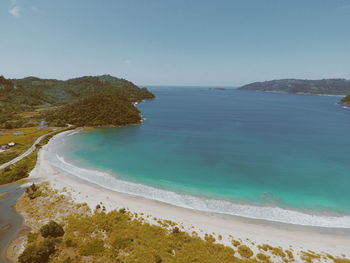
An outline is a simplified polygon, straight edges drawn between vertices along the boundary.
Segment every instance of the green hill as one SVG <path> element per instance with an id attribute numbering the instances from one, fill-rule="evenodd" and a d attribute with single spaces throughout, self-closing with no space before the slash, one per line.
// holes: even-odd
<path id="1" fill-rule="evenodd" d="M 29 77 L 21 79 L 6 79 L 0 76 L 0 124 L 2 128 L 19 127 L 33 120 L 22 119 L 18 113 L 34 111 L 40 108 L 46 108 L 65 105 L 69 103 L 89 97 L 101 94 L 108 94 L 114 98 L 124 102 L 124 104 L 129 103 L 129 107 L 133 107 L 132 102 L 137 102 L 146 99 L 154 98 L 154 95 L 145 88 L 139 88 L 131 82 L 124 79 L 118 78 L 108 75 L 100 76 L 87 76 L 66 80 L 46 79 L 42 79 L 34 77 Z M 35 122 L 37 117 L 33 117 Z M 134 122 L 134 118 L 130 121 Z"/>
<path id="2" fill-rule="evenodd" d="M 113 125 L 117 126 L 122 125 L 139 123 L 141 121 L 141 117 L 137 108 L 130 102 L 121 98 L 117 94 L 109 93 L 104 93 L 102 94 L 98 94 L 72 102 L 58 109 L 55 109 L 44 114 L 45 119 L 54 126 L 62 126 L 68 123 L 77 126 L 96 126 Z"/>

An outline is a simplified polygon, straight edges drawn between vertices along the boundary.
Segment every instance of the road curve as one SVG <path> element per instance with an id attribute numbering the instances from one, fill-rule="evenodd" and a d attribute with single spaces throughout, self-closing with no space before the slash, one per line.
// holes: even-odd
<path id="1" fill-rule="evenodd" d="M 0 169 L 3 169 L 13 164 L 14 164 L 30 154 L 36 149 L 36 145 L 47 135 L 50 133 L 47 133 L 37 138 L 31 147 L 25 152 L 19 156 L 4 164 L 0 165 Z"/>

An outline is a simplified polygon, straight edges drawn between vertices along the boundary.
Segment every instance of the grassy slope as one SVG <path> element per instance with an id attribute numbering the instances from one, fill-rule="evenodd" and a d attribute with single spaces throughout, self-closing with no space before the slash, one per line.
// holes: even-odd
<path id="1" fill-rule="evenodd" d="M 32 153 L 16 163 L 5 168 L 0 170 L 0 185 L 14 182 L 22 179 L 27 177 L 31 171 L 35 166 L 37 161 L 37 157 L 38 149 Z M 72 128 L 60 129 L 44 137 L 38 145 L 40 147 L 44 145 L 55 135 L 61 132 L 75 128 L 71 127 Z M 23 136 L 23 141 L 28 141 L 26 142 L 32 141 L 31 145 L 37 137 L 33 137 Z M 3 153 L 0 153 L 0 157 Z M 36 133 L 31 133 L 34 134 Z"/>
<path id="2" fill-rule="evenodd" d="M 52 131 L 52 128 L 44 128 L 42 129 L 38 127 L 27 127 L 29 128 L 7 129 L 0 130 L 0 145 L 9 143 L 10 142 L 15 142 L 16 144 L 15 146 L 4 152 L 0 153 L 0 164 L 5 163 L 13 159 L 26 151 L 34 142 L 37 138 Z M 21 134 L 16 135 L 17 131 Z"/>
<path id="3" fill-rule="evenodd" d="M 5 168 L 0 170 L 0 185 L 14 182 L 24 178 L 28 176 L 31 170 L 35 167 L 37 159 L 37 156 L 38 150 L 35 150 L 35 151 L 21 160 L 16 163 Z"/>

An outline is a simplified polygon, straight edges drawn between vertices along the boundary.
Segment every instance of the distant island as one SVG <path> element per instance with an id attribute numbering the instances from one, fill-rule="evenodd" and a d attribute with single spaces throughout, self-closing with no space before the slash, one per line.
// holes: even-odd
<path id="1" fill-rule="evenodd" d="M 215 90 L 224 91 L 228 89 L 224 88 L 209 88 L 209 90 Z"/>
<path id="2" fill-rule="evenodd" d="M 42 79 L 34 77 L 29 77 L 21 79 L 7 79 L 0 75 L 0 128 L 7 129 L 32 126 L 43 120 L 47 121 L 49 126 L 64 126 L 68 124 L 79 126 L 95 126 L 122 125 L 139 123 L 141 120 L 141 116 L 134 103 L 147 99 L 151 99 L 155 96 L 145 88 L 140 88 L 125 79 L 118 78 L 108 75 L 100 76 L 87 76 L 66 80 L 46 79 Z"/>
<path id="3" fill-rule="evenodd" d="M 256 82 L 249 84 L 243 86 L 238 89 L 243 90 L 247 90 L 269 92 L 283 92 L 297 94 L 310 94 L 333 95 L 345 95 L 350 94 L 350 80 L 342 79 L 327 79 L 315 80 L 293 79 L 281 79 L 279 80 L 275 80 L 260 82 Z"/>

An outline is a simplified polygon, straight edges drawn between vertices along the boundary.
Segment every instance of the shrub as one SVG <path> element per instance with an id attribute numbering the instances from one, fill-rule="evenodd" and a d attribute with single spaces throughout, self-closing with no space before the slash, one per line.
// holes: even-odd
<path id="1" fill-rule="evenodd" d="M 27 236 L 28 242 L 28 243 L 32 243 L 36 241 L 38 237 L 38 233 L 30 232 L 30 234 L 29 232 Z"/>
<path id="2" fill-rule="evenodd" d="M 51 237 L 59 237 L 64 235 L 64 231 L 62 227 L 54 221 L 50 221 L 49 223 L 40 228 L 40 232 L 43 237 L 45 238 L 50 236 Z"/>
<path id="3" fill-rule="evenodd" d="M 178 227 L 174 227 L 172 231 L 173 234 L 177 234 L 181 232 L 180 231 Z"/>
<path id="4" fill-rule="evenodd" d="M 283 259 L 286 255 L 281 248 L 276 247 L 272 249 L 272 254 L 278 256 L 282 257 Z"/>
<path id="5" fill-rule="evenodd" d="M 48 239 L 37 245 L 32 245 L 27 247 L 19 257 L 18 260 L 19 263 L 45 263 L 49 262 L 50 255 L 54 253 L 55 251 L 55 241 L 50 239 Z"/>
<path id="6" fill-rule="evenodd" d="M 126 213 L 126 209 L 125 208 L 121 208 L 120 210 L 119 208 L 119 212 L 125 214 Z"/>
<path id="7" fill-rule="evenodd" d="M 209 234 L 205 234 L 205 235 L 204 239 L 208 242 L 210 243 L 214 243 L 216 240 L 213 236 Z"/>
<path id="8" fill-rule="evenodd" d="M 32 185 L 26 188 L 26 193 L 30 199 L 34 199 L 40 195 L 40 191 L 39 193 L 38 188 L 34 183 Z"/>
<path id="9" fill-rule="evenodd" d="M 267 259 L 267 256 L 261 253 L 258 253 L 256 256 L 259 260 L 264 261 Z"/>
<path id="10" fill-rule="evenodd" d="M 254 253 L 253 252 L 249 247 L 245 245 L 242 245 L 238 247 L 238 252 L 241 256 L 245 258 L 249 258 L 253 256 Z"/>
<path id="11" fill-rule="evenodd" d="M 238 247 L 241 243 L 237 240 L 232 240 L 232 242 L 231 242 L 233 246 Z"/>

